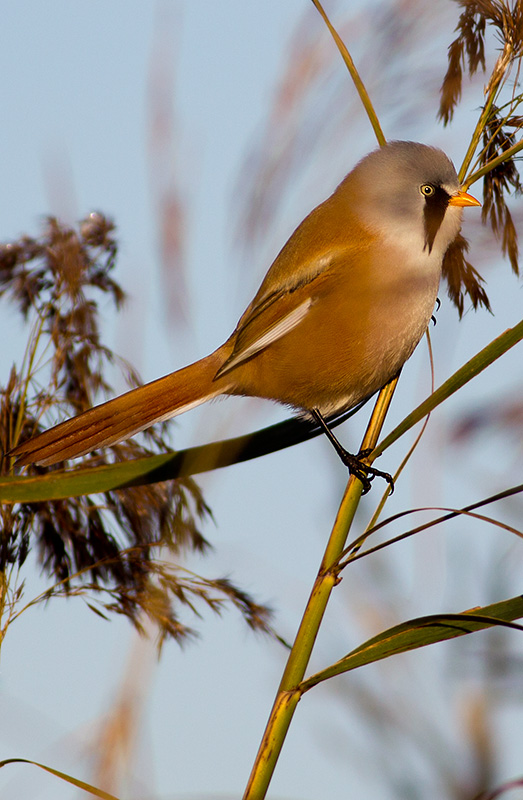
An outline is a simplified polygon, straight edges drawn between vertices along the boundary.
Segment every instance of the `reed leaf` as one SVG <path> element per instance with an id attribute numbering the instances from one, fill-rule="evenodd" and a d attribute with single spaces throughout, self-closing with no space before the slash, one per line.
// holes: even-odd
<path id="1" fill-rule="evenodd" d="M 12 758 L 0 761 L 0 768 L 12 763 L 22 763 L 31 764 L 49 773 L 58 777 L 64 781 L 90 794 L 103 800 L 118 800 L 117 797 L 94 786 L 71 776 L 66 773 L 60 771 L 40 763 L 28 759 L 20 758 Z"/>
<path id="2" fill-rule="evenodd" d="M 312 676 L 301 684 L 300 689 L 304 692 L 316 685 L 332 677 L 389 657 L 393 655 L 406 652 L 439 642 L 465 635 L 497 625 L 514 628 L 523 632 L 523 626 L 515 624 L 513 620 L 523 617 L 523 597 L 518 596 L 513 598 L 484 607 L 454 614 L 439 614 L 419 617 L 390 628 L 365 642 L 336 663 Z"/>
<path id="3" fill-rule="evenodd" d="M 374 451 L 373 455 L 378 456 L 418 422 L 472 379 L 523 339 L 523 320 L 515 326 L 507 330 L 491 342 L 461 367 L 434 392 L 405 418 L 391 433 L 387 435 Z"/>

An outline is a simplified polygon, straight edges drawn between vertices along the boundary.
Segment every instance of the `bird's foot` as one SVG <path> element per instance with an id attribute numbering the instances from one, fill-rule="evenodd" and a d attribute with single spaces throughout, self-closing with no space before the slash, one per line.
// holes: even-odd
<path id="1" fill-rule="evenodd" d="M 365 463 L 365 459 L 372 453 L 372 448 L 368 449 L 362 450 L 356 455 L 349 453 L 338 440 L 330 428 L 320 411 L 316 409 L 312 409 L 311 414 L 328 438 L 335 449 L 342 462 L 349 470 L 350 474 L 354 475 L 363 485 L 363 494 L 365 494 L 371 489 L 371 481 L 376 477 L 380 477 L 388 482 L 392 493 L 394 490 L 394 482 L 391 475 Z"/>
<path id="2" fill-rule="evenodd" d="M 365 463 L 364 460 L 372 451 L 372 449 L 361 450 L 356 456 L 342 448 L 338 453 L 342 461 L 348 469 L 351 475 L 353 475 L 363 484 L 363 490 L 362 494 L 366 494 L 370 490 L 372 480 L 376 477 L 380 477 L 388 482 L 392 494 L 394 491 L 394 480 L 390 474 Z"/>

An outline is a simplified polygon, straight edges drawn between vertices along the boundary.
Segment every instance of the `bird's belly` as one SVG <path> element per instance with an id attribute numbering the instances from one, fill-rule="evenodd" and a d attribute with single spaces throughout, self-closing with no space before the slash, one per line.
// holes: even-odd
<path id="1" fill-rule="evenodd" d="M 341 300 L 340 288 L 316 298 L 307 315 L 298 325 L 238 369 L 236 393 L 263 397 L 281 402 L 300 409 L 318 409 L 327 416 L 353 406 L 379 389 L 396 374 L 412 353 L 428 326 L 436 298 L 439 275 L 426 275 L 409 282 L 379 281 L 372 292 L 359 290 L 352 283 L 350 300 Z"/>

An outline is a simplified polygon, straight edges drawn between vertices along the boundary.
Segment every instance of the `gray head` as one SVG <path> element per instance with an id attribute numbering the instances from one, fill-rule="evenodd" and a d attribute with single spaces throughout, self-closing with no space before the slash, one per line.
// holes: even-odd
<path id="1" fill-rule="evenodd" d="M 457 194 L 460 188 L 456 171 L 451 161 L 441 150 L 414 142 L 394 141 L 369 154 L 356 166 L 351 175 L 358 185 L 361 201 L 358 205 L 358 214 L 369 227 L 377 229 L 387 237 L 407 239 L 418 248 L 430 254 L 434 248 L 441 257 L 458 233 L 461 222 L 461 209 L 449 204 L 450 199 Z"/>

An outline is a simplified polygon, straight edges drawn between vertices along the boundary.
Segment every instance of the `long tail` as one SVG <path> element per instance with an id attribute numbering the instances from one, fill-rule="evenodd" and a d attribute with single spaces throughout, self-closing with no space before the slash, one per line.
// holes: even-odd
<path id="1" fill-rule="evenodd" d="M 58 425 L 17 446 L 8 454 L 16 457 L 18 466 L 33 463 L 49 465 L 68 459 L 78 457 L 99 448 L 122 441 L 156 423 L 182 413 L 228 391 L 227 378 L 212 381 L 224 360 L 223 347 L 217 351 L 195 363 L 108 401 Z"/>

